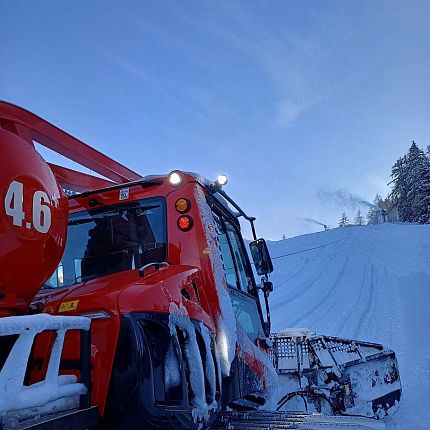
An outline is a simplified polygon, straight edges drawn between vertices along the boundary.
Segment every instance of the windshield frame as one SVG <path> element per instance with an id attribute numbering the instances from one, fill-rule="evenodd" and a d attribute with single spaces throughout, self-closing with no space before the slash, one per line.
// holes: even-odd
<path id="1" fill-rule="evenodd" d="M 140 208 L 147 210 L 154 208 L 160 208 L 161 221 L 160 219 L 161 228 L 156 232 L 162 237 L 163 242 L 154 242 L 154 244 L 161 244 L 161 246 L 152 248 L 156 250 L 157 248 L 164 249 L 162 258 L 158 258 L 156 262 L 160 262 L 167 261 L 168 250 L 167 206 L 165 197 L 161 196 L 156 196 L 109 205 L 105 205 L 95 208 L 84 208 L 69 214 L 68 227 L 68 235 L 66 243 L 66 247 L 61 261 L 51 278 L 44 284 L 43 289 L 60 289 L 73 287 L 78 284 L 118 273 L 139 269 L 142 265 L 142 258 L 147 250 L 142 250 L 142 244 L 139 240 L 136 225 L 135 223 L 129 223 L 130 227 L 128 231 L 131 241 L 132 253 L 132 267 L 118 270 L 90 274 L 83 277 L 81 265 L 79 276 L 75 266 L 74 270 L 75 277 L 73 282 L 71 277 L 65 282 L 63 265 L 64 259 L 67 254 L 70 237 L 70 228 L 74 225 L 82 225 L 103 214 L 127 211 Z M 84 259 L 83 253 L 79 261 L 80 265 Z M 76 265 L 77 259 L 75 259 L 73 264 Z M 109 231 L 114 235 L 114 230 Z M 84 240 L 89 240 L 87 236 Z"/>

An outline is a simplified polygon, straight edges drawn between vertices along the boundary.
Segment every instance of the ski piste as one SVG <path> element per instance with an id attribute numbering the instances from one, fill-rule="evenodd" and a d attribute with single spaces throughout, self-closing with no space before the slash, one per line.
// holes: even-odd
<path id="1" fill-rule="evenodd" d="M 268 276 L 274 270 L 265 239 L 258 238 L 253 219 L 222 189 L 228 179 L 221 174 L 214 182 L 192 173 L 175 170 L 168 174 L 142 176 L 22 108 L 1 101 L 0 106 L 0 147 L 3 158 L 0 173 L 0 244 L 0 428 L 81 430 L 95 428 L 114 430 L 145 429 L 204 429 L 242 416 L 251 423 L 271 418 L 277 425 L 340 426 L 379 425 L 396 410 L 402 393 L 395 353 L 378 344 L 311 334 L 308 330 L 295 329 L 273 334 L 270 330 L 269 294 L 274 290 Z M 45 162 L 34 148 L 33 140 L 107 178 L 103 179 Z M 260 283 L 254 275 L 238 219 L 249 221 L 253 237 L 249 248 Z"/>

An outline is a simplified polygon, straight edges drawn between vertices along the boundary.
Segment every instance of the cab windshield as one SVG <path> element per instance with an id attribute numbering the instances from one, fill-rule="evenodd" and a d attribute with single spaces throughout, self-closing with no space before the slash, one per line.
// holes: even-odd
<path id="1" fill-rule="evenodd" d="M 64 287 L 113 273 L 139 268 L 149 263 L 166 261 L 167 254 L 166 212 L 164 198 L 152 198 L 113 206 L 103 206 L 93 210 L 87 210 L 70 215 L 68 226 L 68 233 L 65 251 L 61 262 L 53 276 L 45 284 L 44 288 L 55 288 Z"/>

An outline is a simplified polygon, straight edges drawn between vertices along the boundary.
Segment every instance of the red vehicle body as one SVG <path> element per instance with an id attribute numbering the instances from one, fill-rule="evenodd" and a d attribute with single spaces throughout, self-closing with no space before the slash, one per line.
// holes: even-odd
<path id="1" fill-rule="evenodd" d="M 22 226 L 10 226 L 13 216 L 3 218 L 5 240 L 14 241 L 17 229 L 20 235 L 36 234 L 35 244 L 41 249 L 44 271 L 37 279 L 40 284 L 24 290 L 20 302 L 11 297 L 15 304 L 0 303 L 3 313 L 23 313 L 36 290 L 45 285 L 30 304 L 31 313 L 91 316 L 91 404 L 96 405 L 105 428 L 193 428 L 223 407 L 249 395 L 249 401 L 259 401 L 255 393 L 267 387 L 273 374 L 264 339 L 269 333 L 263 318 L 257 287 L 241 234 L 237 214 L 230 209 L 225 198 L 215 193 L 219 188 L 194 174 L 179 172 L 180 184 L 171 184 L 168 175 L 142 177 L 32 114 L 12 105 L 1 103 L 2 141 L 9 152 L 19 142 L 34 159 L 33 139 L 105 176 L 106 180 L 53 165 L 49 167 L 61 187 L 72 192 L 68 199 L 70 225 L 66 249 L 60 262 L 65 240 L 65 198 L 57 185 L 59 205 L 51 198 L 44 203 L 50 206 L 52 223 L 47 236 Z M 39 336 L 33 349 L 29 377 L 30 382 L 42 381 L 53 337 L 45 333 Z M 66 337 L 61 364 L 61 373 L 79 373 L 79 334 L 71 332 Z M 189 334 L 176 327 L 177 335 L 172 335 L 171 309 L 188 316 L 195 328 L 195 337 L 202 363 L 195 363 L 196 356 L 190 354 Z M 225 297 L 234 296 L 236 316 L 243 311 L 253 327 L 242 327 L 244 333 L 234 334 L 235 351 L 226 351 L 231 345 L 228 332 L 236 322 L 229 302 L 230 322 L 225 314 Z M 181 376 L 172 388 L 165 385 L 169 370 L 164 361 L 169 348 L 173 348 Z M 196 364 L 204 371 L 204 406 L 190 379 Z M 45 188 L 46 180 L 21 177 L 24 192 L 34 192 L 39 187 L 52 196 Z M 155 229 L 148 220 L 152 210 L 164 221 L 157 228 L 160 239 L 155 237 Z M 84 244 L 74 243 L 73 231 L 85 228 L 90 222 L 91 228 L 83 233 Z M 32 172 L 32 160 L 12 167 L 14 172 Z M 24 244 L 20 249 L 20 259 L 35 255 Z M 3 270 L 10 252 L 2 248 L 0 255 Z M 210 349 L 206 348 L 202 328 L 210 333 Z M 46 242 L 57 238 L 56 252 L 52 253 Z M 228 263 L 230 276 L 219 275 Z M 35 257 L 32 273 L 42 265 Z M 19 281 L 9 281 L 9 290 L 15 289 Z M 195 418 L 197 403 L 204 416 Z M 60 261 L 51 281 L 47 279 Z M 45 176 L 51 173 L 41 169 Z M 88 221 L 93 215 L 97 221 Z M 24 237 L 26 245 L 31 239 Z"/>
<path id="2" fill-rule="evenodd" d="M 0 102 L 0 152 L 2 156 L 0 174 L 0 430 L 16 428 L 17 415 L 21 421 L 58 412 L 53 422 L 24 428 L 75 430 L 95 428 L 116 430 L 209 428 L 216 419 L 215 428 L 231 428 L 227 408 L 236 411 L 258 410 L 269 403 L 273 411 L 251 418 L 292 429 L 307 417 L 283 415 L 298 398 L 318 413 L 329 410 L 332 415 L 360 415 L 381 419 L 396 413 L 402 392 L 395 353 L 382 345 L 314 334 L 299 329 L 271 335 L 268 296 L 273 287 L 267 276 L 273 269 L 265 241 L 257 238 L 252 219 L 222 190 L 221 178 L 213 183 L 195 174 L 177 171 L 164 175 L 143 177 L 33 114 L 12 104 Z M 34 141 L 105 177 L 97 177 L 45 162 L 35 149 Z M 250 244 L 255 271 L 263 278 L 257 284 L 240 230 L 239 217 L 250 222 L 254 240 Z M 12 427 L 2 426 L 12 416 Z M 240 415 L 239 422 L 245 423 L 249 417 Z M 65 395 L 71 403 L 64 404 Z"/>

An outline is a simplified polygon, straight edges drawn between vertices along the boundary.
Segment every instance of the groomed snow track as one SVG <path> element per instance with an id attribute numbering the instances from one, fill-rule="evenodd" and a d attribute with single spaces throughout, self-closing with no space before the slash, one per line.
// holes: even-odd
<path id="1" fill-rule="evenodd" d="M 380 343 L 396 353 L 402 384 L 402 397 L 398 412 L 386 421 L 386 430 L 428 430 L 430 426 L 429 394 L 430 390 L 430 344 L 427 339 L 430 325 L 430 225 L 422 225 L 399 223 L 390 223 L 381 225 L 340 228 L 269 243 L 269 249 L 272 257 L 288 255 L 274 260 L 275 271 L 271 277 L 275 289 L 270 298 L 273 332 L 281 331 L 286 327 L 306 327 L 320 334 Z"/>
<path id="2" fill-rule="evenodd" d="M 316 414 L 310 414 L 299 412 L 281 412 L 263 411 L 241 412 L 231 411 L 233 412 L 224 412 L 210 428 L 210 430 L 288 430 L 292 429 L 309 430 L 379 430 L 385 429 L 384 422 L 368 418 L 359 417 L 327 416 Z"/>

